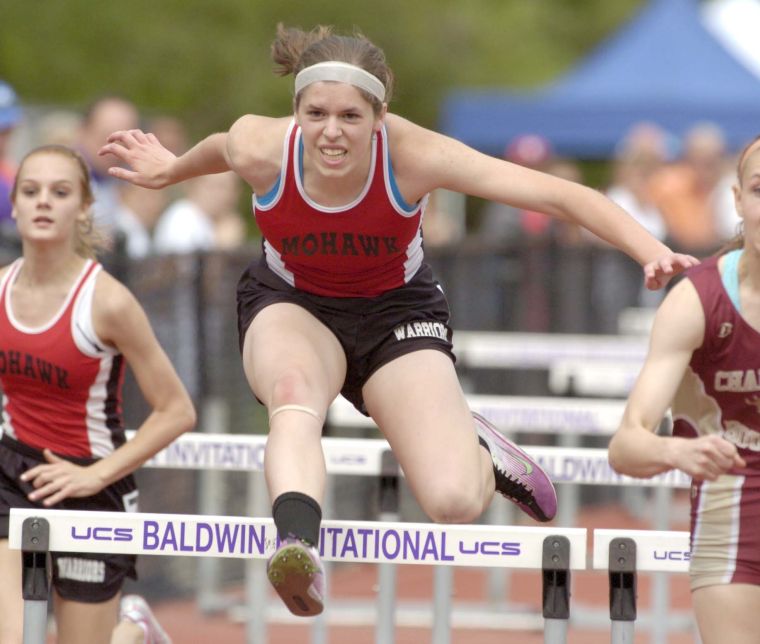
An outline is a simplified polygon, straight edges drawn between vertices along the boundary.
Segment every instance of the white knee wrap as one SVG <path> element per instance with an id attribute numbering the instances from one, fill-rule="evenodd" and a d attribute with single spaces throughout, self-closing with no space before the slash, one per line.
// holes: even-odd
<path id="1" fill-rule="evenodd" d="M 314 417 L 322 424 L 324 422 L 320 414 L 316 411 L 306 406 L 295 404 L 285 404 L 274 409 L 269 412 L 269 418 L 270 422 L 275 415 L 281 412 L 288 411 L 295 411 L 305 413 Z"/>

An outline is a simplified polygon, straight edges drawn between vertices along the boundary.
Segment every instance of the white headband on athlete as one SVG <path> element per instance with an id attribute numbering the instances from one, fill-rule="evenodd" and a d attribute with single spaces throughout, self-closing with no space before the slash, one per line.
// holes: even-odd
<path id="1" fill-rule="evenodd" d="M 336 61 L 329 61 L 316 64 L 305 68 L 298 73 L 295 78 L 295 90 L 296 94 L 312 83 L 324 81 L 336 81 L 350 84 L 368 92 L 381 102 L 385 101 L 385 86 L 378 78 L 360 67 L 347 63 Z"/>

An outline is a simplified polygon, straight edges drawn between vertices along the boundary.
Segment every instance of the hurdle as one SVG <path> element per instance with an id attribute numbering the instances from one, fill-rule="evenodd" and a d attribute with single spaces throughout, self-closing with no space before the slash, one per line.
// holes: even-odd
<path id="1" fill-rule="evenodd" d="M 560 360 L 633 362 L 643 363 L 649 342 L 646 337 L 634 336 L 579 334 L 462 331 L 455 330 L 453 343 L 458 366 L 470 368 L 494 368 L 543 369 Z"/>
<path id="2" fill-rule="evenodd" d="M 194 470 L 215 469 L 225 471 L 263 471 L 266 435 L 210 434 L 193 432 L 182 435 L 144 464 L 143 467 Z M 606 448 L 569 448 L 550 446 L 520 446 L 544 468 L 555 483 L 677 488 L 690 487 L 690 478 L 682 472 L 673 470 L 645 479 L 635 478 L 615 472 L 609 465 Z M 391 452 L 391 448 L 385 439 L 329 437 L 322 437 L 322 443 L 328 474 L 371 476 L 383 475 L 383 456 Z"/>
<path id="3" fill-rule="evenodd" d="M 626 397 L 631 390 L 640 372 L 643 361 L 635 360 L 624 361 L 601 359 L 590 361 L 572 358 L 564 358 L 552 362 L 549 368 L 549 376 L 548 380 L 549 390 L 554 394 L 580 396 L 587 396 Z"/>
<path id="4" fill-rule="evenodd" d="M 232 471 L 260 472 L 263 468 L 266 439 L 265 435 L 217 434 L 192 432 L 184 434 L 146 463 L 144 467 Z M 690 482 L 687 476 L 675 470 L 649 479 L 636 479 L 618 474 L 609 467 L 606 449 L 527 446 L 526 451 L 541 464 L 556 483 L 563 483 L 631 486 L 688 487 Z M 389 444 L 383 439 L 347 438 L 325 437 L 322 441 L 328 473 L 373 476 L 388 474 L 387 456 L 391 454 Z M 477 530 L 489 535 L 494 526 L 477 526 Z M 565 529 L 546 528 L 554 534 L 565 534 Z M 261 591 L 251 588 L 250 594 L 261 598 Z M 561 596 L 561 591 L 553 591 L 553 597 Z M 253 605 L 263 611 L 261 601 Z M 386 606 L 385 613 L 393 611 Z M 400 563 L 396 560 L 384 563 Z M 398 470 L 398 475 L 403 476 L 403 472 Z M 132 515 L 143 518 L 147 515 Z M 126 515 L 116 513 L 120 518 Z M 326 520 L 325 526 L 332 525 Z M 133 432 L 127 432 L 130 438 Z"/>
<path id="5" fill-rule="evenodd" d="M 9 547 L 23 552 L 24 644 L 44 644 L 46 635 L 48 586 L 47 553 L 56 551 L 148 555 L 268 559 L 278 545 L 273 519 L 195 515 L 25 509 L 11 509 L 9 528 Z M 545 643 L 558 644 L 566 641 L 569 612 L 569 583 L 571 570 L 585 570 L 587 531 L 581 528 L 499 527 L 480 525 L 447 525 L 416 523 L 324 520 L 321 527 L 320 553 L 325 561 L 509 568 L 541 570 Z"/>
<path id="6" fill-rule="evenodd" d="M 533 433 L 598 435 L 611 436 L 618 427 L 625 408 L 625 401 L 585 397 L 571 398 L 561 397 L 467 394 L 466 399 L 470 409 L 486 417 L 502 431 L 512 433 Z M 355 409 L 346 399 L 339 397 L 330 405 L 326 422 L 328 426 L 364 428 L 376 428 L 375 422 Z"/>
<path id="7" fill-rule="evenodd" d="M 611 638 L 612 644 L 621 644 L 634 642 L 634 627 L 637 616 L 637 576 L 639 572 L 688 573 L 690 554 L 689 533 L 684 531 L 654 531 L 595 529 L 593 535 L 592 569 L 597 570 L 607 570 L 609 575 Z"/>
<path id="8" fill-rule="evenodd" d="M 505 396 L 469 394 L 465 397 L 470 408 L 486 417 L 506 434 L 527 433 L 560 435 L 562 447 L 533 447 L 533 453 L 555 482 L 567 482 L 634 486 L 663 485 L 667 487 L 689 487 L 689 478 L 675 470 L 651 479 L 633 479 L 615 474 L 607 462 L 606 449 L 597 451 L 592 448 L 577 448 L 573 440 L 579 436 L 611 436 L 620 424 L 626 401 L 608 399 L 551 397 Z M 327 425 L 336 427 L 375 428 L 374 420 L 359 413 L 346 399 L 338 398 L 328 409 Z M 578 504 L 577 495 L 563 488 L 558 521 L 563 524 L 570 523 Z M 669 413 L 664 422 L 670 423 Z"/>
<path id="9" fill-rule="evenodd" d="M 184 434 L 146 463 L 144 467 L 174 468 L 179 469 L 259 472 L 263 470 L 266 439 L 265 435 L 213 434 L 192 432 Z M 638 479 L 615 473 L 609 465 L 606 448 L 568 448 L 548 446 L 522 446 L 544 468 L 555 483 L 670 488 L 687 488 L 690 483 L 689 477 L 676 469 L 648 479 Z M 368 476 L 403 476 L 403 471 L 395 469 L 389 474 L 390 447 L 385 439 L 325 437 L 322 442 L 328 474 Z M 470 618 L 456 610 L 448 612 L 446 603 L 451 587 L 451 579 L 446 577 L 446 568 L 436 568 L 438 582 L 433 610 L 433 628 L 442 631 L 454 620 L 461 624 Z M 258 570 L 253 570 L 246 576 L 249 595 L 259 598 L 252 613 L 239 611 L 239 619 L 246 621 L 250 629 L 258 633 L 252 641 L 262 642 L 264 638 L 260 635 L 265 621 L 260 609 L 267 582 Z M 385 578 L 378 591 L 379 613 L 391 619 L 396 612 L 392 597 L 394 578 L 387 568 L 393 567 L 383 565 L 380 569 Z M 482 609 L 479 613 L 482 626 L 504 627 L 504 620 L 491 621 Z M 267 501 L 263 500 L 251 507 L 251 516 L 265 511 Z M 528 616 L 523 614 L 513 627 L 525 626 Z M 275 613 L 277 620 L 289 619 L 283 610 Z M 404 620 L 412 619 L 409 608 L 402 611 Z M 392 514 L 395 510 L 386 506 L 383 510 Z M 336 602 L 335 609 L 338 613 L 343 607 Z M 534 629 L 539 621 L 531 620 Z M 379 620 L 378 627 L 388 622 Z M 388 637 L 377 641 L 393 641 Z M 442 634 L 438 642 L 445 641 Z"/>
<path id="10" fill-rule="evenodd" d="M 508 433 L 525 432 L 559 434 L 563 439 L 563 447 L 523 446 L 547 472 L 554 483 L 621 486 L 631 490 L 655 486 L 655 528 L 666 528 L 669 520 L 668 507 L 671 488 L 689 488 L 691 478 L 676 469 L 649 479 L 631 478 L 614 472 L 609 465 L 606 449 L 568 446 L 572 438 L 582 435 L 593 436 L 609 436 L 617 429 L 624 409 L 625 401 L 604 399 L 474 395 L 470 394 L 466 398 L 471 408 L 489 418 L 499 429 Z M 330 406 L 327 422 L 339 427 L 374 427 L 374 422 L 358 412 L 346 401 L 339 399 Z M 571 519 L 577 511 L 578 487 L 561 485 L 557 488 L 560 499 L 558 521 L 559 525 L 572 525 Z M 655 637 L 662 627 L 660 623 L 668 620 L 666 607 L 669 594 L 666 580 L 660 575 L 654 581 L 655 595 L 658 601 L 653 602 L 655 617 L 651 622 Z M 505 589 L 504 577 L 495 570 L 489 576 L 489 591 L 492 596 L 503 596 Z M 504 504 L 495 506 L 494 510 L 506 512 L 509 508 Z M 670 424 L 669 414 L 664 423 Z"/>

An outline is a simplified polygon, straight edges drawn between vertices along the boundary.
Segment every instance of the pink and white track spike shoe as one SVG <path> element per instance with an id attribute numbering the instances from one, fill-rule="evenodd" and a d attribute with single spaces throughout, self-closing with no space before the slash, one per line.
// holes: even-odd
<path id="1" fill-rule="evenodd" d="M 292 613 L 299 616 L 313 616 L 323 612 L 324 585 L 325 587 L 324 570 L 317 549 L 294 537 L 288 537 L 282 541 L 270 559 L 267 566 L 267 576 L 275 590 Z"/>
<path id="2" fill-rule="evenodd" d="M 172 644 L 172 640 L 163 629 L 153 614 L 148 604 L 141 596 L 132 594 L 123 596 L 120 603 L 120 619 L 129 621 L 136 624 L 141 627 L 145 635 L 144 640 L 145 644 Z"/>
<path id="3" fill-rule="evenodd" d="M 548 475 L 529 455 L 509 440 L 488 421 L 482 416 L 473 412 L 478 435 L 485 441 L 493 459 L 494 474 L 496 482 L 496 491 L 516 504 L 534 520 L 542 522 L 550 521 L 555 515 L 557 510 L 556 492 Z"/>

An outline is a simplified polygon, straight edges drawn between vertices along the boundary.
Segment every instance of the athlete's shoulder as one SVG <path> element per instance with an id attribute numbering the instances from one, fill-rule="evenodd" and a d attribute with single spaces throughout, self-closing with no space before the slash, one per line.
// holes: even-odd
<path id="1" fill-rule="evenodd" d="M 93 297 L 93 308 L 96 313 L 105 316 L 109 319 L 118 319 L 120 315 L 124 314 L 130 307 L 137 303 L 136 299 L 129 289 L 125 285 L 112 275 L 102 268 L 97 272 Z"/>
<path id="2" fill-rule="evenodd" d="M 251 142 L 264 142 L 277 137 L 281 140 L 293 119 L 293 116 L 283 117 L 270 117 L 252 114 L 247 114 L 237 119 L 230 128 L 229 134 L 235 137 L 242 137 Z"/>
<path id="3" fill-rule="evenodd" d="M 100 270 L 96 278 L 92 304 L 92 318 L 95 332 L 100 339 L 110 345 L 120 349 L 125 339 L 144 332 L 147 317 L 140 303 L 131 291 L 115 277 L 102 270 Z"/>
<path id="4" fill-rule="evenodd" d="M 684 273 L 684 277 L 693 278 L 700 277 L 704 275 L 710 275 L 714 277 L 719 274 L 718 267 L 722 256 L 714 255 L 702 260 L 700 263 L 687 269 Z"/>
<path id="5" fill-rule="evenodd" d="M 245 115 L 237 120 L 228 131 L 227 147 L 231 168 L 236 172 L 256 190 L 269 186 L 278 172 L 281 164 L 284 139 L 292 122 L 292 117 L 275 118 L 256 115 Z"/>
<path id="6" fill-rule="evenodd" d="M 390 144 L 406 144 L 411 146 L 423 142 L 443 138 L 443 135 L 424 127 L 396 114 L 391 113 L 387 113 L 384 118 L 385 127 Z"/>
<path id="7" fill-rule="evenodd" d="M 456 141 L 433 130 L 426 128 L 398 115 L 389 113 L 384 119 L 389 149 L 394 162 L 394 167 L 402 171 L 406 163 L 419 170 L 421 164 L 426 164 L 436 161 L 445 150 L 447 145 Z"/>

